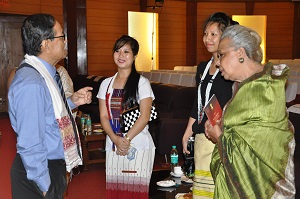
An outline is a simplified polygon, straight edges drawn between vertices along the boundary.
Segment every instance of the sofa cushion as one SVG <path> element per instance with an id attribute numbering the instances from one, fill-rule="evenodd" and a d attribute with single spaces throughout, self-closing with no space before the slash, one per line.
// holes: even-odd
<path id="1" fill-rule="evenodd" d="M 155 135 L 155 142 L 157 150 L 157 151 L 160 155 L 169 154 L 173 145 L 176 145 L 178 153 L 182 153 L 183 149 L 182 148 L 182 138 L 184 134 L 186 127 L 188 123 L 188 118 L 182 119 L 167 118 L 163 118 L 159 123 L 155 130 L 156 130 Z"/>
<path id="2" fill-rule="evenodd" d="M 79 90 L 81 88 L 88 86 L 93 87 L 92 94 L 92 104 L 94 104 L 98 105 L 98 98 L 96 97 L 98 93 L 101 82 L 107 77 L 102 76 L 90 75 L 78 75 L 73 79 L 74 89 L 75 91 Z"/>
<path id="3" fill-rule="evenodd" d="M 88 86 L 93 87 L 92 94 L 92 102 L 89 104 L 82 105 L 78 107 L 78 111 L 79 110 L 86 114 L 90 114 L 93 123 L 96 122 L 100 122 L 100 115 L 99 111 L 98 98 L 96 97 L 98 93 L 101 82 L 107 77 L 102 76 L 90 75 L 77 75 L 73 80 L 74 90 L 76 91 L 84 87 Z"/>
<path id="4" fill-rule="evenodd" d="M 172 103 L 172 107 L 171 107 L 173 114 L 172 118 L 180 118 L 185 119 L 190 117 L 190 113 L 196 96 L 197 89 L 194 87 L 181 87 L 181 88 L 177 90 L 177 91 L 174 95 Z"/>
<path id="5" fill-rule="evenodd" d="M 174 95 L 181 86 L 166 84 L 156 84 L 151 83 L 152 88 L 155 96 L 155 103 L 156 107 L 160 114 L 160 117 L 163 117 L 164 113 L 171 112 L 171 106 L 173 98 Z"/>

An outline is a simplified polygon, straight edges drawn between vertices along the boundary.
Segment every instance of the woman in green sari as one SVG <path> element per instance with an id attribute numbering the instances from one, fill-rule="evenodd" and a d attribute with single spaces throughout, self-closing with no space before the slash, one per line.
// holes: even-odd
<path id="1" fill-rule="evenodd" d="M 216 125 L 212 126 L 208 120 L 205 124 L 205 133 L 208 138 L 216 144 L 212 157 L 211 166 L 211 170 L 215 185 L 215 189 L 214 198 L 222 199 L 237 198 L 295 198 L 294 169 L 294 165 L 293 158 L 295 146 L 294 134 L 292 126 L 289 122 L 285 102 L 285 84 L 289 74 L 289 68 L 285 65 L 274 65 L 268 62 L 264 67 L 261 63 L 262 59 L 262 51 L 260 47 L 261 39 L 257 33 L 249 28 L 238 25 L 235 25 L 226 29 L 222 35 L 220 42 L 218 51 L 219 57 L 218 65 L 224 78 L 235 81 L 234 86 L 233 97 L 225 106 L 222 119 Z"/>

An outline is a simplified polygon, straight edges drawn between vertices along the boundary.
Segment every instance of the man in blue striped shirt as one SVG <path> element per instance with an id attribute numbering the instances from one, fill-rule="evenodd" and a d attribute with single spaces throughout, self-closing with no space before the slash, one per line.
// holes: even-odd
<path id="1" fill-rule="evenodd" d="M 22 63 L 26 62 L 27 66 L 20 65 L 10 86 L 8 95 L 9 107 L 9 114 L 12 126 L 17 135 L 17 153 L 11 168 L 12 195 L 13 199 L 38 199 L 42 198 L 53 199 L 61 199 L 65 190 L 67 185 L 66 178 L 66 166 L 64 150 L 64 143 L 62 139 L 61 132 L 55 112 L 53 97 L 49 88 L 57 85 L 50 85 L 39 70 L 31 64 L 25 60 Z M 54 17 L 48 14 L 34 14 L 25 19 L 22 28 L 22 36 L 24 51 L 27 55 L 33 57 L 52 79 L 56 72 L 55 64 L 66 57 L 67 53 L 66 47 L 67 43 L 62 27 Z M 77 106 L 91 102 L 91 87 L 85 87 L 76 92 L 67 99 L 68 104 L 71 109 L 76 108 Z M 55 81 L 51 80 L 50 83 L 55 84 Z"/>

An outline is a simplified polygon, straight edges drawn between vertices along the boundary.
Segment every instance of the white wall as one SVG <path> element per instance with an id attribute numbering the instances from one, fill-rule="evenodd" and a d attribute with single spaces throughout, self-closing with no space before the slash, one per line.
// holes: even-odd
<path id="1" fill-rule="evenodd" d="M 128 12 L 128 34 L 133 37 L 138 41 L 140 45 L 140 49 L 136 61 L 136 67 L 138 71 L 149 71 L 154 69 L 158 69 L 158 13 L 136 12 Z M 153 55 L 153 61 L 151 60 Z"/>

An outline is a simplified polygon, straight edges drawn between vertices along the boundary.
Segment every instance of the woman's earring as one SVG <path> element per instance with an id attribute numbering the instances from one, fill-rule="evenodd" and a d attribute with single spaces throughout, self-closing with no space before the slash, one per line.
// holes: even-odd
<path id="1" fill-rule="evenodd" d="M 240 57 L 242 58 L 239 58 L 239 62 L 242 63 L 244 62 L 244 58 Z"/>

